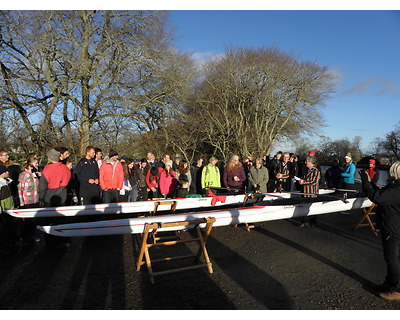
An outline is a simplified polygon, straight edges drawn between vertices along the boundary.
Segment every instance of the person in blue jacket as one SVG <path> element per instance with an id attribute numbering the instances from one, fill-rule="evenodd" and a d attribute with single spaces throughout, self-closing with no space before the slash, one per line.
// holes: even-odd
<path id="1" fill-rule="evenodd" d="M 341 176 L 343 179 L 343 188 L 346 189 L 354 189 L 354 182 L 355 184 L 354 178 L 356 167 L 352 160 L 351 154 L 347 154 L 345 157 L 345 165 L 343 169 L 343 174 L 342 172 Z"/>

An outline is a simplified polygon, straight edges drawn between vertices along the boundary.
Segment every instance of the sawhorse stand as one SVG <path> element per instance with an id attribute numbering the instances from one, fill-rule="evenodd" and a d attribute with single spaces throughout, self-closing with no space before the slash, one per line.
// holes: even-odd
<path id="1" fill-rule="evenodd" d="M 150 211 L 150 215 L 153 216 L 157 214 L 158 207 L 164 205 L 169 205 L 171 206 L 170 211 L 175 213 L 177 205 L 177 201 L 170 200 L 172 201 L 156 201 L 154 204 L 154 210 L 152 211 Z"/>
<path id="2" fill-rule="evenodd" d="M 368 209 L 364 208 L 363 209 L 363 215 L 359 222 L 358 223 L 354 228 L 354 230 L 356 230 L 360 227 L 369 226 L 372 232 L 377 236 L 379 236 L 379 230 L 375 228 L 376 224 L 372 222 L 371 218 L 370 217 L 371 215 L 375 215 L 376 213 L 374 210 L 376 206 L 376 205 L 374 202 Z M 363 223 L 366 219 L 367 223 Z"/>
<path id="3" fill-rule="evenodd" d="M 154 284 L 154 277 L 175 272 L 185 271 L 198 268 L 206 267 L 209 273 L 213 273 L 212 265 L 205 246 L 212 229 L 213 223 L 215 222 L 215 218 L 205 218 L 203 219 L 198 219 L 189 221 L 162 223 L 158 223 L 146 224 L 142 237 L 139 255 L 136 266 L 137 273 L 140 270 L 142 265 L 146 264 L 149 274 L 151 283 Z M 151 260 L 149 248 L 160 246 L 169 246 L 189 242 L 198 242 L 199 248 L 195 255 L 177 256 Z M 185 240 L 177 240 L 154 243 L 148 243 L 150 232 L 154 233 L 159 229 L 175 227 L 186 227 L 188 226 L 194 226 L 193 229 L 197 232 L 197 237 Z M 169 261 L 177 259 L 187 258 L 189 257 L 195 257 L 195 265 L 172 269 L 162 271 L 154 272 L 152 268 L 152 263 L 164 261 Z M 203 235 L 199 226 L 199 225 L 206 223 L 206 225 Z M 201 255 L 204 256 L 205 263 L 199 264 Z"/>
<path id="4" fill-rule="evenodd" d="M 177 201 L 172 200 L 169 200 L 165 201 L 157 201 L 154 203 L 154 207 L 153 211 L 150 211 L 150 216 L 155 216 L 157 213 L 159 206 L 171 205 L 170 206 L 170 212 L 175 212 L 176 210 L 177 205 Z M 157 237 L 155 236 L 155 232 L 149 233 L 153 243 L 155 243 L 160 240 L 172 239 L 176 239 L 177 237 L 173 235 L 165 235 L 161 238 L 162 237 Z"/>
<path id="5" fill-rule="evenodd" d="M 259 198 L 261 200 L 257 200 L 258 203 L 260 201 L 264 198 L 257 197 L 256 195 L 252 194 L 246 194 L 242 205 L 244 208 L 247 204 L 248 200 L 253 199 Z M 254 224 L 244 223 L 244 229 L 250 232 L 250 228 L 251 229 L 255 227 Z M 233 226 L 237 227 L 241 224 L 236 224 Z"/>

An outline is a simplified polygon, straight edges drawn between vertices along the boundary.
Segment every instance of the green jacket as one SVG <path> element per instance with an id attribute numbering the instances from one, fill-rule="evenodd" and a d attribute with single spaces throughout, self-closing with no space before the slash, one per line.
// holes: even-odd
<path id="1" fill-rule="evenodd" d="M 203 190 L 204 188 L 215 187 L 221 187 L 221 185 L 220 172 L 218 167 L 210 164 L 208 164 L 208 165 L 204 167 L 202 171 L 201 183 Z"/>
<path id="2" fill-rule="evenodd" d="M 2 210 L 6 210 L 13 209 L 14 207 L 13 196 L 12 198 L 11 192 L 6 179 L 0 178 L 0 205 Z"/>
<path id="3" fill-rule="evenodd" d="M 260 169 L 258 169 L 254 166 L 250 168 L 250 180 L 252 185 L 256 184 L 259 185 L 260 189 L 259 190 L 263 193 L 267 193 L 267 184 L 269 180 L 269 176 L 268 169 L 262 165 Z"/>

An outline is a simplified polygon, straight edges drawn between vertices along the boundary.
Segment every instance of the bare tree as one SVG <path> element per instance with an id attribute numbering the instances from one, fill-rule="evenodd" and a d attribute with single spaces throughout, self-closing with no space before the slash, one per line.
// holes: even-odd
<path id="1" fill-rule="evenodd" d="M 291 138 L 298 137 L 301 133 L 311 134 L 322 125 L 322 116 L 320 109 L 332 90 L 332 74 L 325 68 L 309 62 L 303 62 L 274 48 L 262 49 L 230 49 L 222 56 L 205 64 L 204 79 L 199 85 L 195 93 L 197 97 L 195 106 L 189 112 L 200 119 L 204 127 L 203 131 L 209 143 L 225 158 L 229 152 L 241 154 L 268 154 L 274 142 L 281 137 Z"/>
<path id="2" fill-rule="evenodd" d="M 376 155 L 380 153 L 384 150 L 384 140 L 380 138 L 377 137 L 371 142 L 372 154 Z"/>
<path id="3" fill-rule="evenodd" d="M 400 160 L 400 126 L 398 125 L 396 129 L 386 134 L 384 143 L 383 145 L 385 149 L 389 154 L 389 155 L 392 159 L 392 161 L 395 160 Z"/>
<path id="4" fill-rule="evenodd" d="M 11 108 L 17 110 L 33 140 L 42 150 L 57 139 L 68 139 L 71 146 L 81 153 L 87 145 L 93 142 L 91 138 L 112 118 L 125 118 L 131 131 L 155 129 L 175 107 L 180 95 L 186 91 L 188 76 L 187 65 L 190 61 L 189 56 L 174 49 L 171 45 L 172 33 L 168 23 L 168 15 L 161 11 L 3 11 L 1 15 L 0 59 L 2 75 L 1 94 L 0 98 L 3 111 Z"/>
<path id="5" fill-rule="evenodd" d="M 353 142 L 352 143 L 353 147 L 351 150 L 353 157 L 355 157 L 357 160 L 358 161 L 363 157 L 363 153 L 360 146 L 361 144 L 362 138 L 361 136 L 357 136 L 353 138 Z"/>

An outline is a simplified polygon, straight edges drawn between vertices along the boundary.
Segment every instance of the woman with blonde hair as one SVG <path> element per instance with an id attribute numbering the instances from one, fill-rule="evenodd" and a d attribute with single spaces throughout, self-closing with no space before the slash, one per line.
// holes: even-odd
<path id="1" fill-rule="evenodd" d="M 226 188 L 231 189 L 231 188 L 236 189 L 241 189 L 246 182 L 246 175 L 242 164 L 239 160 L 239 156 L 235 155 L 232 155 L 224 171 L 223 180 L 223 182 Z"/>
<path id="2" fill-rule="evenodd" d="M 363 190 L 370 200 L 378 206 L 377 208 L 382 214 L 382 221 L 381 232 L 383 248 L 384 258 L 387 265 L 387 274 L 384 282 L 380 287 L 380 292 L 379 296 L 384 299 L 390 301 L 400 301 L 400 161 L 396 161 L 389 169 L 389 175 L 392 181 L 383 188 L 379 188 L 370 181 L 365 171 L 359 171 L 362 182 Z"/>

